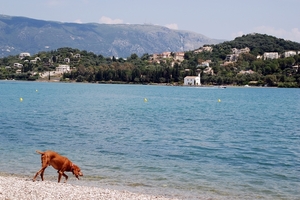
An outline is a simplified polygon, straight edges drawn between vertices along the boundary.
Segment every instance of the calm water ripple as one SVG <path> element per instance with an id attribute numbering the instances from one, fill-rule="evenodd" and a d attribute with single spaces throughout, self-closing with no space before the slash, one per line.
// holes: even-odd
<path id="1" fill-rule="evenodd" d="M 0 162 L 0 172 L 13 173 L 30 177 L 40 168 L 40 157 L 34 151 L 51 149 L 67 156 L 82 168 L 85 176 L 78 182 L 73 178 L 69 181 L 75 184 L 98 186 L 156 194 L 161 194 L 188 199 L 195 199 L 203 197 L 218 199 L 300 199 L 300 112 L 299 89 L 255 88 L 229 88 L 225 89 L 152 86 L 49 83 L 0 81 L 0 159 L 6 162 Z M 54 181 L 56 180 L 56 171 L 49 168 L 45 176 Z"/>

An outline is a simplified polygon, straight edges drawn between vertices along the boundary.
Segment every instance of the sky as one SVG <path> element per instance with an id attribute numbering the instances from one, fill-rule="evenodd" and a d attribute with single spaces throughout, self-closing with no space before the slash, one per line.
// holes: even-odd
<path id="1" fill-rule="evenodd" d="M 189 31 L 202 34 L 210 38 L 215 39 L 233 40 L 236 37 L 252 33 L 261 33 L 293 41 L 300 43 L 300 0 L 199 0 L 151 0 L 147 1 L 141 0 L 28 0 L 24 1 L 16 0 L 0 0 L 0 14 L 12 16 L 19 16 L 50 21 L 84 23 L 128 24 L 150 24 L 164 26 L 172 29 Z"/>

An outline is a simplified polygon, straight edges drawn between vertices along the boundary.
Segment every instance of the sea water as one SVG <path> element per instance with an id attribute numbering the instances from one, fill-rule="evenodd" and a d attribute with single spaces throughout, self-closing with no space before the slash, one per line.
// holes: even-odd
<path id="1" fill-rule="evenodd" d="M 69 183 L 76 184 L 125 190 L 185 199 L 211 198 L 216 199 L 300 199 L 300 89 L 260 88 L 230 88 L 223 89 L 212 87 L 175 87 L 169 86 L 60 83 L 0 81 L 0 172 L 25 176 L 31 179 L 41 166 L 40 157 L 34 150 L 54 150 L 67 157 L 83 169 L 84 176 L 78 181 L 69 172 Z M 57 171 L 50 167 L 45 172 L 45 179 L 57 181 Z"/>

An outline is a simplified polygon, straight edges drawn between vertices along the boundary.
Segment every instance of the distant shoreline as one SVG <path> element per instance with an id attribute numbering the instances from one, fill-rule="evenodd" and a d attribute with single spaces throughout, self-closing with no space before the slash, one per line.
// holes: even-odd
<path id="1" fill-rule="evenodd" d="M 191 85 L 193 86 L 179 84 L 177 83 L 146 83 L 148 84 L 137 83 L 129 82 L 131 83 L 116 81 L 98 81 L 100 82 L 95 82 L 91 84 L 112 84 L 116 85 L 120 84 L 129 85 L 149 85 L 168 86 L 173 86 L 192 87 L 200 87 L 198 88 L 205 87 L 217 87 L 224 88 L 228 87 L 233 88 L 247 87 L 252 88 L 277 88 L 279 87 L 261 86 L 256 86 L 248 85 L 250 86 L 242 85 L 198 85 Z M 35 81 L 38 82 L 53 82 L 58 83 L 56 82 L 63 83 L 91 83 L 89 82 L 83 82 L 69 81 L 51 80 L 43 80 L 39 79 Z"/>
<path id="2" fill-rule="evenodd" d="M 192 86 L 175 84 L 161 83 L 149 83 L 145 84 L 137 83 L 117 82 L 115 81 L 97 82 L 82 82 L 70 81 L 48 80 L 44 80 L 38 79 L 34 81 L 20 80 L 0 80 L 1 81 L 14 81 L 33 82 L 54 83 L 63 83 L 88 84 L 101 84 L 106 85 L 104 84 L 123 85 L 121 84 L 128 85 L 144 85 L 163 86 L 175 86 L 179 87 L 196 88 L 217 88 L 221 89 L 232 88 L 280 88 L 278 87 L 260 86 L 252 86 L 226 85 L 208 85 Z"/>

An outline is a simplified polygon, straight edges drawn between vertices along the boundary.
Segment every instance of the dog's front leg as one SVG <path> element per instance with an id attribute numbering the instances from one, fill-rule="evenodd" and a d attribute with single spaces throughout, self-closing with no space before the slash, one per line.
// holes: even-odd
<path id="1" fill-rule="evenodd" d="M 60 183 L 61 177 L 63 173 L 64 172 L 58 171 L 58 175 L 59 173 L 58 178 L 58 183 Z"/>
<path id="2" fill-rule="evenodd" d="M 61 174 L 65 177 L 65 179 L 64 183 L 66 183 L 68 179 L 68 177 L 65 173 Z"/>

